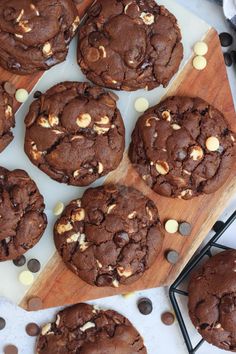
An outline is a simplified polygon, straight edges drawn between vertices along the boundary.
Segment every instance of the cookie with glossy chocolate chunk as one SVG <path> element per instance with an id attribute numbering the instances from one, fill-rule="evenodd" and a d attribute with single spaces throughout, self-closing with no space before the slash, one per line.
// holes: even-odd
<path id="1" fill-rule="evenodd" d="M 0 83 L 0 152 L 2 152 L 10 143 L 13 139 L 13 134 L 11 130 L 15 125 L 15 118 L 13 108 L 13 97 L 8 93 L 6 91 L 4 87 L 4 83 Z"/>

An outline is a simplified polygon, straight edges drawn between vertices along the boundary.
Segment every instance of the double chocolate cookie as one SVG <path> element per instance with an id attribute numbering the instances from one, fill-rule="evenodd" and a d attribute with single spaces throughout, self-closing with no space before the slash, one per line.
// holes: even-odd
<path id="1" fill-rule="evenodd" d="M 121 284 L 128 284 L 132 283 L 142 276 L 145 271 L 152 265 L 161 249 L 163 237 L 161 224 L 159 220 L 157 208 L 151 200 L 135 189 L 123 186 L 107 185 L 95 188 L 91 188 L 86 191 L 81 199 L 74 200 L 67 206 L 62 215 L 55 224 L 54 231 L 54 238 L 56 247 L 67 266 L 82 279 L 91 285 L 100 286 L 112 286 L 117 287 Z"/>
<path id="2" fill-rule="evenodd" d="M 94 87 L 87 83 L 68 82 L 64 82 L 53 87 L 44 94 L 38 99 L 32 103 L 28 114 L 25 120 L 26 125 L 25 148 L 25 152 L 33 163 L 52 178 L 58 181 L 72 185 L 81 186 L 88 185 L 100 177 L 115 169 L 119 164 L 122 158 L 124 149 L 125 131 L 123 121 L 116 105 L 116 101 L 117 97 L 112 93 L 106 92 L 102 89 L 98 87 Z"/>
<path id="3" fill-rule="evenodd" d="M 181 41 L 181 34 L 175 17 L 164 7 L 159 5 L 153 0 L 99 0 L 88 10 L 88 17 L 85 23 L 81 26 L 79 34 L 78 51 L 78 62 L 82 70 L 89 80 L 99 85 L 119 90 L 124 90 L 131 91 L 143 88 L 150 90 L 158 86 L 162 85 L 166 87 L 173 76 L 178 70 L 181 61 L 183 57 L 183 47 Z"/>
<path id="4" fill-rule="evenodd" d="M 147 351 L 144 345 L 143 340 L 138 331 L 132 325 L 127 318 L 112 310 L 100 310 L 97 306 L 93 306 L 83 303 L 66 308 L 58 313 L 55 322 L 47 324 L 42 328 L 41 333 L 38 339 L 36 350 L 38 354 L 72 354 L 76 353 L 85 354 L 146 354 Z"/>
<path id="5" fill-rule="evenodd" d="M 47 225 L 47 219 L 44 213 L 44 207 L 45 207 L 43 198 L 34 182 L 24 170 L 17 170 L 9 171 L 1 166 L 0 169 L 0 261 L 3 261 L 17 258 L 35 245 L 41 237 Z"/>
<path id="6" fill-rule="evenodd" d="M 13 111 L 13 97 L 6 92 L 4 88 L 4 83 L 0 83 L 0 152 L 2 152 L 10 143 L 13 139 L 13 134 L 11 130 L 15 125 L 15 119 Z"/>
<path id="7" fill-rule="evenodd" d="M 189 285 L 189 314 L 194 325 L 205 340 L 214 345 L 222 349 L 236 352 L 236 271 L 236 249 L 222 252 L 211 258 L 196 272 L 191 277 Z"/>
<path id="8" fill-rule="evenodd" d="M 68 52 L 68 46 L 76 31 L 80 21 L 77 12 L 76 6 L 72 0 L 2 0 L 0 3 L 0 65 L 5 69 L 17 74 L 30 74 L 42 70 L 46 70 L 58 63 L 64 61 Z"/>
<path id="9" fill-rule="evenodd" d="M 164 196 L 171 197 L 176 197 L 184 199 L 189 199 L 199 195 L 212 193 L 219 189 L 229 175 L 235 163 L 235 134 L 231 132 L 229 126 L 224 117 L 218 110 L 200 98 L 182 97 L 175 97 L 168 98 L 156 106 L 151 108 L 140 117 L 132 134 L 132 140 L 129 151 L 129 156 L 131 161 L 144 181 L 156 192 Z"/>

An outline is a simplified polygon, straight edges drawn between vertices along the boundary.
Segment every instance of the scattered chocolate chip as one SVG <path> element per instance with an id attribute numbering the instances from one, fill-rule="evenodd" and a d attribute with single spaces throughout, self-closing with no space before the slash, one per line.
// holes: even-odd
<path id="1" fill-rule="evenodd" d="M 4 89 L 10 96 L 14 96 L 14 95 L 16 91 L 16 87 L 10 82 L 8 81 L 4 83 Z"/>
<path id="2" fill-rule="evenodd" d="M 222 34 L 221 32 L 219 36 L 220 42 L 222 47 L 226 47 L 231 46 L 233 42 L 233 38 L 232 35 L 226 32 L 222 32 Z"/>
<path id="3" fill-rule="evenodd" d="M 224 222 L 222 221 L 218 221 L 213 225 L 212 230 L 215 231 L 216 233 L 220 231 L 221 231 L 224 226 Z"/>
<path id="4" fill-rule="evenodd" d="M 21 267 L 25 265 L 26 261 L 26 257 L 23 255 L 19 257 L 14 260 L 13 261 L 14 265 L 18 267 Z"/>
<path id="5" fill-rule="evenodd" d="M 138 307 L 139 311 L 144 315 L 147 315 L 151 313 L 153 309 L 152 303 L 150 299 L 146 298 L 141 298 L 138 302 Z"/>
<path id="6" fill-rule="evenodd" d="M 121 232 L 116 233 L 114 237 L 114 241 L 118 247 L 124 247 L 129 241 L 129 237 L 128 233 L 124 231 L 119 231 Z"/>
<path id="7" fill-rule="evenodd" d="M 10 345 L 5 346 L 4 349 L 4 354 L 18 354 L 18 348 L 15 346 L 10 344 Z"/>
<path id="8" fill-rule="evenodd" d="M 192 229 L 192 225 L 190 223 L 186 222 L 181 222 L 179 225 L 179 230 L 178 228 L 179 233 L 183 236 L 187 236 L 191 234 Z"/>
<path id="9" fill-rule="evenodd" d="M 166 325 L 169 326 L 173 324 L 175 320 L 175 315 L 174 317 L 173 313 L 169 312 L 166 312 L 162 314 L 161 317 L 162 322 Z"/>
<path id="10" fill-rule="evenodd" d="M 231 51 L 230 55 L 231 53 L 231 56 L 232 60 L 235 65 L 236 63 L 236 51 L 234 50 L 235 51 Z"/>
<path id="11" fill-rule="evenodd" d="M 27 305 L 29 311 L 36 311 L 42 309 L 43 305 L 43 303 L 41 299 L 42 298 L 37 297 L 33 297 L 28 300 Z"/>
<path id="12" fill-rule="evenodd" d="M 224 56 L 225 65 L 229 67 L 232 66 L 233 62 L 232 58 L 230 54 L 231 53 L 226 52 L 222 55 Z"/>
<path id="13" fill-rule="evenodd" d="M 27 266 L 30 272 L 35 273 L 36 273 L 40 270 L 41 266 L 40 262 L 36 259 L 32 259 L 28 261 Z"/>
<path id="14" fill-rule="evenodd" d="M 6 322 L 4 318 L 0 317 L 0 330 L 3 330 L 5 327 L 6 326 Z"/>
<path id="15" fill-rule="evenodd" d="M 36 91 L 33 96 L 35 99 L 39 98 L 42 94 L 42 92 L 40 91 Z"/>
<path id="16" fill-rule="evenodd" d="M 28 324 L 27 324 L 25 329 L 27 334 L 30 336 L 38 336 L 40 332 L 40 327 L 35 323 L 30 323 Z"/>
<path id="17" fill-rule="evenodd" d="M 172 251 L 168 251 L 166 255 L 166 258 L 168 262 L 172 264 L 176 264 L 178 262 L 179 258 L 179 253 L 177 251 L 171 250 Z"/>

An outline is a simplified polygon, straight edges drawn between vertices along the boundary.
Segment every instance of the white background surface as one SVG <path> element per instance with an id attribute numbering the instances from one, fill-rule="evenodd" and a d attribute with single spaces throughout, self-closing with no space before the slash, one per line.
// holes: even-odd
<path id="1" fill-rule="evenodd" d="M 160 314 L 171 307 L 167 296 L 168 290 L 163 288 L 150 290 L 143 292 L 137 292 L 131 299 L 124 299 L 121 295 L 92 302 L 104 307 L 109 307 L 119 311 L 131 320 L 144 337 L 149 354 L 185 354 L 187 351 L 177 323 L 171 327 L 164 326 L 160 320 Z M 47 214 L 50 220 L 48 229 L 40 243 L 28 253 L 27 257 L 36 257 L 44 264 L 52 253 L 54 249 L 51 238 L 51 229 L 54 218 L 52 214 L 52 208 L 59 199 L 66 203 L 75 196 L 80 195 L 83 189 L 63 186 L 55 182 L 50 181 L 48 177 L 30 164 L 23 152 L 22 145 L 24 132 L 23 123 L 23 118 L 28 108 L 29 100 L 20 111 L 17 118 L 17 128 L 15 132 L 15 141 L 0 158 L 0 164 L 9 168 L 24 167 L 36 181 L 42 194 L 46 195 Z M 53 319 L 53 315 L 57 310 L 53 309 L 32 313 L 28 313 L 1 299 L 0 304 L 0 315 L 7 320 L 7 326 L 0 334 L 0 353 L 2 354 L 4 345 L 11 343 L 18 346 L 20 354 L 33 354 L 35 339 L 27 336 L 24 330 L 26 323 L 34 321 L 40 325 Z M 183 32 L 185 48 L 185 60 L 189 55 L 192 48 L 190 44 L 201 38 L 207 27 L 195 21 L 175 4 L 179 3 L 190 9 L 205 20 L 216 27 L 219 31 L 228 30 L 222 14 L 222 9 L 204 0 L 182 0 L 174 1 L 166 0 L 160 2 L 167 4 L 169 9 L 173 11 L 179 19 L 181 27 L 186 28 Z M 7 296 L 14 301 L 18 301 L 26 289 L 20 286 L 16 280 L 18 269 L 9 262 L 0 264 L 0 296 Z M 81 78 L 81 74 L 75 63 L 71 62 L 69 67 L 68 62 L 53 69 L 47 73 L 36 88 L 44 90 L 60 80 L 66 79 L 72 80 Z M 137 116 L 133 109 L 133 102 L 136 97 L 147 96 L 152 106 L 162 95 L 164 90 L 158 89 L 151 93 L 138 92 L 128 95 L 124 93 L 119 94 L 122 99 L 126 98 L 125 105 L 120 99 L 119 106 L 126 122 L 132 117 L 134 123 Z M 137 299 L 143 296 L 149 296 L 153 302 L 154 309 L 151 315 L 144 316 L 139 313 L 136 306 Z M 222 353 L 223 352 L 206 344 L 197 352 L 201 354 Z M 235 67 L 228 70 L 235 101 L 236 101 Z M 236 207 L 236 197 L 226 210 L 222 219 L 228 217 Z M 228 239 L 232 246 L 236 248 L 236 239 L 231 237 L 236 228 L 235 224 L 228 235 Z M 127 142 L 131 132 L 134 125 L 130 125 L 127 130 Z M 71 58 L 75 55 L 73 46 L 70 53 Z M 189 322 L 189 330 L 197 335 Z M 191 19 L 191 36 L 188 28 Z M 73 64 L 73 70 L 70 69 Z"/>

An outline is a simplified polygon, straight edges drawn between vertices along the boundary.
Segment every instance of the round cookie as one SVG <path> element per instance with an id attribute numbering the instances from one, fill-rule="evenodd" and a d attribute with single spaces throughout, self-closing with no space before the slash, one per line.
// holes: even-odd
<path id="1" fill-rule="evenodd" d="M 47 218 L 44 212 L 44 200 L 35 183 L 24 170 L 17 170 L 9 171 L 1 166 L 0 169 L 0 251 L 0 261 L 16 259 L 36 244 L 40 239 L 47 225 Z"/>
<path id="2" fill-rule="evenodd" d="M 4 87 L 4 83 L 0 83 L 0 152 L 2 152 L 10 143 L 13 139 L 13 134 L 11 130 L 15 125 L 15 119 L 13 109 L 13 97 L 8 94 L 5 90 Z"/>
<path id="3" fill-rule="evenodd" d="M 236 352 L 236 331 L 235 333 L 236 324 L 236 250 L 228 250 L 215 255 L 206 262 L 191 276 L 189 286 L 189 302 L 188 304 L 190 317 L 194 325 L 205 340 L 210 343 L 222 349 Z"/>
<path id="4" fill-rule="evenodd" d="M 112 93 L 106 92 L 101 88 L 92 86 L 88 83 L 65 82 L 54 86 L 32 103 L 28 114 L 25 120 L 26 127 L 25 144 L 25 152 L 33 163 L 52 178 L 60 182 L 66 183 L 71 185 L 80 186 L 88 185 L 100 177 L 117 168 L 122 158 L 125 144 L 125 130 L 122 118 L 116 104 L 117 97 Z"/>
<path id="5" fill-rule="evenodd" d="M 72 353 L 91 354 L 148 354 L 142 338 L 137 330 L 133 326 L 127 318 L 112 310 L 100 310 L 97 306 L 93 306 L 83 303 L 81 303 L 67 308 L 59 312 L 54 323 L 47 324 L 42 328 L 40 336 L 38 338 L 36 350 L 38 354 L 68 354 Z"/>
<path id="6" fill-rule="evenodd" d="M 159 218 L 157 209 L 154 203 L 140 192 L 130 187 L 110 185 L 105 185 L 97 188 L 91 188 L 86 191 L 81 199 L 74 200 L 67 206 L 62 215 L 57 221 L 54 227 L 54 238 L 56 247 L 63 260 L 70 269 L 82 279 L 89 284 L 97 286 L 110 286 L 119 287 L 119 284 L 131 284 L 143 275 L 144 272 L 152 265 L 160 251 L 162 246 L 163 235 L 162 228 Z"/>
<path id="7" fill-rule="evenodd" d="M 28 75 L 41 70 L 48 70 L 53 66 L 65 60 L 68 52 L 68 46 L 76 31 L 80 20 L 77 14 L 76 6 L 72 0 L 59 0 L 55 2 L 54 0 L 4 0 L 0 2 L 0 64 L 3 68 L 16 74 Z"/>
<path id="8" fill-rule="evenodd" d="M 200 98 L 182 97 L 174 96 L 176 97 L 170 97 L 148 110 L 140 117 L 132 134 L 132 140 L 129 151 L 129 156 L 131 161 L 144 181 L 158 194 L 168 197 L 176 197 L 184 199 L 189 199 L 199 195 L 212 193 L 219 189 L 229 175 L 235 163 L 235 134 L 231 132 L 228 124 L 221 113 L 215 108 Z"/>
<path id="9" fill-rule="evenodd" d="M 82 70 L 89 80 L 99 85 L 114 89 L 132 91 L 144 88 L 150 90 L 161 85 L 166 87 L 171 79 L 178 70 L 183 57 L 183 47 L 181 41 L 181 34 L 175 17 L 164 6 L 160 6 L 153 0 L 99 0 L 88 10 L 88 17 L 84 24 L 81 25 L 79 33 L 78 52 L 78 62 Z"/>

